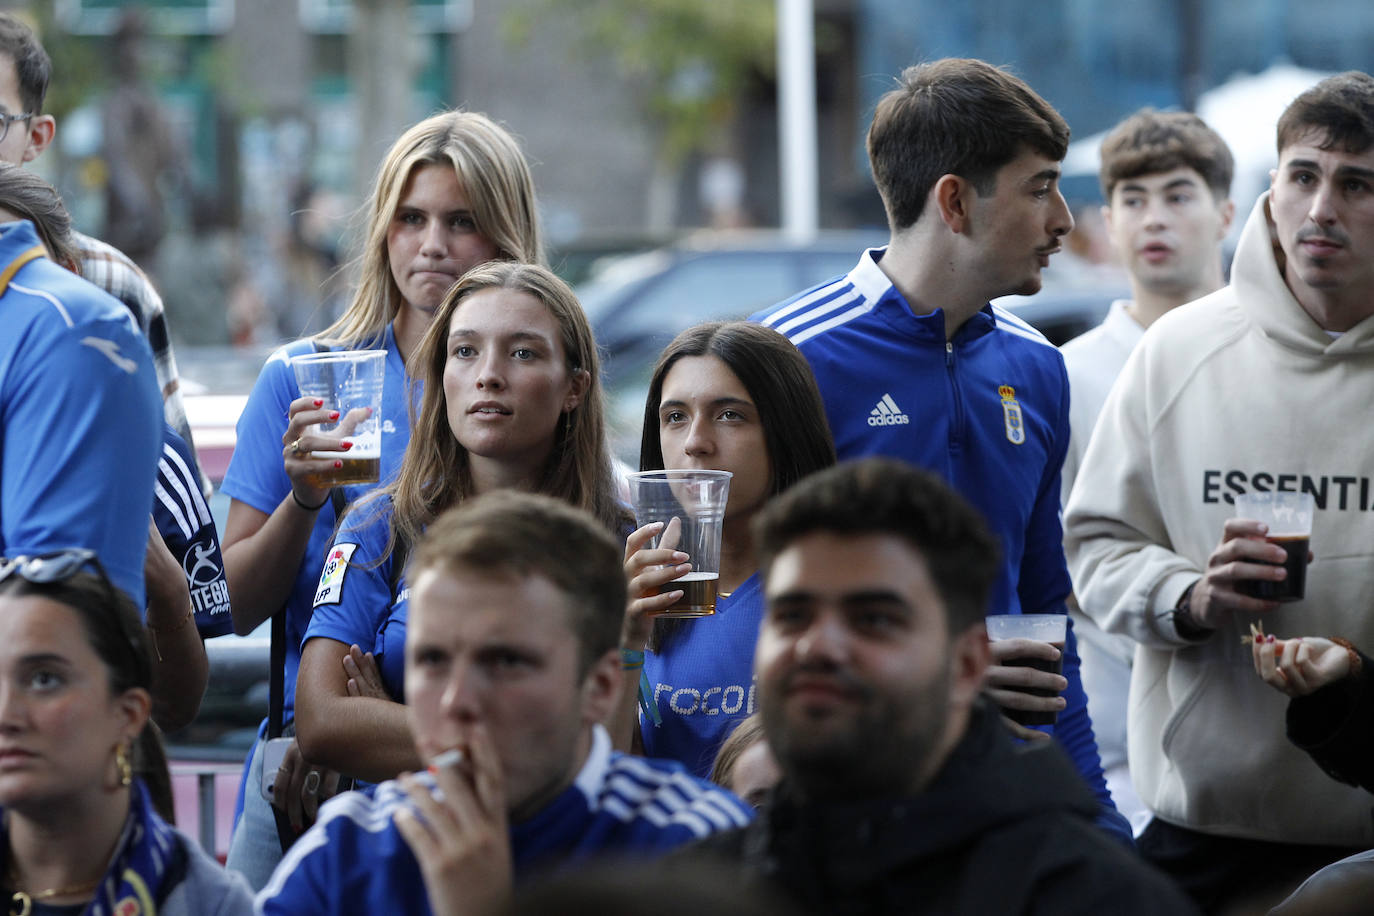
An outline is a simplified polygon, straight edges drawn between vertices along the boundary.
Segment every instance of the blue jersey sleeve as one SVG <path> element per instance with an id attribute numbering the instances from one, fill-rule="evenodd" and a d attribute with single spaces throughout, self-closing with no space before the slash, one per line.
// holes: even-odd
<path id="1" fill-rule="evenodd" d="M 344 875 L 339 874 L 338 837 L 339 824 L 316 825 L 298 840 L 274 872 L 271 879 L 255 899 L 255 912 L 261 916 L 327 916 L 352 910 L 340 897 Z M 357 863 L 358 868 L 365 870 L 366 864 Z"/>
<path id="2" fill-rule="evenodd" d="M 0 535 L 6 555 L 30 554 L 72 547 L 94 548 L 113 582 L 144 608 L 144 564 L 154 477 L 162 429 L 162 406 L 148 345 L 134 329 L 132 318 L 120 307 L 122 315 L 76 322 L 57 311 L 35 318 L 24 330 L 5 367 L 0 407 L 3 412 L 3 455 L 0 459 Z M 19 275 L 28 281 L 28 268 Z"/>
<path id="3" fill-rule="evenodd" d="M 284 467 L 282 438 L 287 428 L 289 405 L 300 395 L 289 362 L 290 356 L 311 351 L 310 342 L 299 342 L 274 352 L 262 369 L 236 426 L 236 443 L 221 489 L 226 495 L 270 515 L 290 492 L 291 484 Z"/>
<path id="4" fill-rule="evenodd" d="M 158 467 L 153 506 L 153 518 L 166 546 L 181 565 L 187 579 L 196 626 L 203 640 L 232 632 L 233 625 L 220 545 L 213 518 L 199 486 L 200 472 L 194 456 L 185 442 L 170 425 L 164 424 L 164 441 Z"/>
<path id="5" fill-rule="evenodd" d="M 346 513 L 338 533 L 324 556 L 311 619 L 302 641 L 302 646 L 312 638 L 325 637 L 347 645 L 355 644 L 370 652 L 392 604 L 391 557 L 388 547 L 391 513 L 389 499 L 384 496 L 361 502 Z"/>

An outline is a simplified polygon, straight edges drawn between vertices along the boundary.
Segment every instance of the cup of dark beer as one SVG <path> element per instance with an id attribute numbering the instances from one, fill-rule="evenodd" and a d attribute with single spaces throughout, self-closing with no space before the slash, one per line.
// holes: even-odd
<path id="1" fill-rule="evenodd" d="M 664 585 L 659 593 L 682 590 L 684 596 L 657 617 L 700 617 L 714 614 L 719 580 L 721 533 L 732 473 L 725 471 L 686 469 L 633 472 L 628 477 L 632 505 L 639 527 L 660 521 L 664 526 L 647 547 L 681 550 L 687 554 L 692 567 L 687 574 Z"/>
<path id="2" fill-rule="evenodd" d="M 312 425 L 309 433 L 335 437 L 353 443 L 347 450 L 317 450 L 310 453 L 310 458 L 335 460 L 341 467 L 331 466 L 307 476 L 309 484 L 321 488 L 331 488 L 338 485 L 378 482 L 380 475 L 381 430 L 380 425 L 386 350 L 316 352 L 293 357 L 291 363 L 302 395 L 323 400 L 323 410 L 338 411 L 338 420 Z"/>
<path id="3" fill-rule="evenodd" d="M 1288 556 L 1282 564 L 1287 574 L 1283 581 L 1247 580 L 1237 583 L 1237 590 L 1252 597 L 1281 602 L 1299 601 L 1304 597 L 1308 557 L 1315 504 L 1311 494 L 1284 492 L 1257 492 L 1238 495 L 1235 499 L 1236 517 L 1261 522 L 1269 528 L 1265 540 L 1283 548 Z"/>
<path id="4" fill-rule="evenodd" d="M 1002 660 L 1002 664 L 1011 667 L 1030 667 L 1062 676 L 1064 646 L 1067 634 L 1068 618 L 1066 614 L 997 614 L 986 617 L 988 637 L 992 641 L 1022 638 L 1050 644 L 1060 651 L 1060 657 L 1053 661 L 1036 657 L 1011 658 Z M 1038 711 L 1004 708 L 1001 712 L 1013 721 L 1026 726 L 1056 724 L 1058 714 L 1056 710 Z M 1059 695 L 1058 691 L 1024 687 L 1022 692 L 1039 697 L 1054 697 Z"/>

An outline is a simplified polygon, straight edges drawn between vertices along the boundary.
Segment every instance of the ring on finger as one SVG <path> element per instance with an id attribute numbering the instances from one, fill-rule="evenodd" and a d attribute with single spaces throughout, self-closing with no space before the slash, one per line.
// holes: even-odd
<path id="1" fill-rule="evenodd" d="M 310 770 L 306 777 L 303 786 L 303 791 L 309 795 L 314 795 L 318 792 L 321 781 L 321 777 L 319 772 L 315 770 Z"/>
<path id="2" fill-rule="evenodd" d="M 288 447 L 293 455 L 298 458 L 303 457 L 306 453 L 300 446 L 301 439 L 297 437 Z"/>

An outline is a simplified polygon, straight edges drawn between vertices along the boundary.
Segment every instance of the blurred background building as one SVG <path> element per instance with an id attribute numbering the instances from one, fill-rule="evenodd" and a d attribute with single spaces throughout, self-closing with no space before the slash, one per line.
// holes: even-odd
<path id="1" fill-rule="evenodd" d="M 695 227 L 777 226 L 779 211 L 774 0 L 181 0 L 41 0 L 9 5 L 38 26 L 57 66 L 48 108 L 59 117 L 58 154 L 39 163 L 68 199 L 79 226 L 136 250 L 164 293 L 176 338 L 186 343 L 267 342 L 322 327 L 346 291 L 350 222 L 382 151 L 404 126 L 443 106 L 487 111 L 522 137 L 531 158 L 556 266 L 577 277 L 597 253 L 646 246 Z M 1210 89 L 1279 64 L 1319 71 L 1374 68 L 1374 5 L 1362 0 L 1216 0 L 1049 0 L 1032 6 L 1013 0 L 815 0 L 820 223 L 833 229 L 881 226 L 882 211 L 867 175 L 862 136 L 874 102 L 901 68 L 915 61 L 949 55 L 975 56 L 1012 66 L 1066 115 L 1077 137 L 1090 137 L 1141 105 L 1195 108 Z M 1079 149 L 1065 191 L 1080 204 L 1096 203 L 1095 156 Z M 1272 149 L 1237 154 L 1263 163 Z"/>

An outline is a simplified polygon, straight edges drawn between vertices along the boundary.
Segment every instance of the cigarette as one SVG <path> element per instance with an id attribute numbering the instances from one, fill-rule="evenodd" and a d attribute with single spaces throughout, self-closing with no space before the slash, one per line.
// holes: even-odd
<path id="1" fill-rule="evenodd" d="M 441 768 L 456 767 L 462 763 L 464 759 L 464 752 L 458 748 L 453 748 L 438 755 L 432 759 L 430 767 L 431 771 L 436 771 Z"/>

